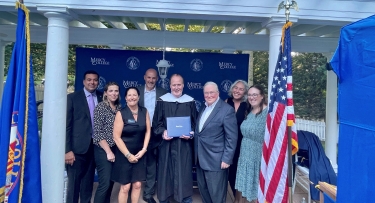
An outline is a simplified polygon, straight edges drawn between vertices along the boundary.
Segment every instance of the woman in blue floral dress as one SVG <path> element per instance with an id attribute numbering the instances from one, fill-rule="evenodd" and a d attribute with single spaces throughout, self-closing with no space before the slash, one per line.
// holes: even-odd
<path id="1" fill-rule="evenodd" d="M 242 201 L 250 202 L 255 201 L 256 203 L 259 184 L 259 176 L 262 153 L 262 147 L 264 139 L 267 112 L 267 107 L 266 96 L 262 87 L 258 85 L 254 85 L 247 91 L 247 104 L 246 117 L 240 126 L 243 137 L 240 148 L 240 154 L 237 171 L 235 187 L 246 200 L 242 199 Z"/>

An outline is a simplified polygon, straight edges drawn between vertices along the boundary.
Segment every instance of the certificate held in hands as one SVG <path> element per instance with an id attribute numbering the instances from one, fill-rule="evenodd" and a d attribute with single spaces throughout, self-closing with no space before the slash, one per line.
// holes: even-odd
<path id="1" fill-rule="evenodd" d="M 190 136 L 191 126 L 191 121 L 189 116 L 185 117 L 167 117 L 167 127 L 168 137 L 179 137 L 183 135 L 188 136 Z"/>

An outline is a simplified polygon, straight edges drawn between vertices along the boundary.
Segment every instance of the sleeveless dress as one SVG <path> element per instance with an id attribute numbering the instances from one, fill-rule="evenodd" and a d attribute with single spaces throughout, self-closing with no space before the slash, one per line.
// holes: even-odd
<path id="1" fill-rule="evenodd" d="M 266 107 L 260 114 L 256 116 L 255 114 L 249 113 L 246 118 L 240 126 L 243 137 L 240 150 L 240 155 L 238 163 L 236 179 L 235 187 L 238 191 L 242 192 L 242 196 L 246 198 L 249 201 L 256 200 L 258 192 L 260 167 L 262 154 L 262 147 L 264 139 L 266 122 L 266 118 L 268 111 Z"/>
<path id="2" fill-rule="evenodd" d="M 134 155 L 138 153 L 143 147 L 144 140 L 146 131 L 146 115 L 147 109 L 143 107 L 139 106 L 138 109 L 138 115 L 137 122 L 134 118 L 130 109 L 127 106 L 120 111 L 124 124 L 121 137 L 130 153 Z M 146 168 L 145 155 L 136 163 L 130 163 L 123 153 L 118 149 L 115 152 L 116 159 L 113 166 L 111 176 L 113 181 L 117 182 L 124 185 L 129 183 L 133 183 L 139 181 L 144 181 L 146 178 Z"/>

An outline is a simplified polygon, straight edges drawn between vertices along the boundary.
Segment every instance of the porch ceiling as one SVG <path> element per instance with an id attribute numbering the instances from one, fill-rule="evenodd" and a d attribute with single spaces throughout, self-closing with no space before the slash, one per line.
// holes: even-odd
<path id="1" fill-rule="evenodd" d="M 71 44 L 86 44 L 107 45 L 112 44 L 126 46 L 141 46 L 162 47 L 164 36 L 166 47 L 185 48 L 247 50 L 268 50 L 268 32 L 264 25 L 271 19 L 282 20 L 285 16 L 276 12 L 279 1 L 275 0 L 267 0 L 252 2 L 241 0 L 233 0 L 229 2 L 218 0 L 207 0 L 203 1 L 193 0 L 188 2 L 176 0 L 151 0 L 145 1 L 139 0 L 83 1 L 79 0 L 73 1 L 53 0 L 33 0 L 24 2 L 30 10 L 31 32 L 31 42 L 45 43 L 47 38 L 47 31 L 48 19 L 43 15 L 44 11 L 56 8 L 64 10 L 72 17 L 69 31 Z M 303 1 L 299 2 L 300 12 L 292 11 L 291 19 L 294 23 L 292 29 L 292 35 L 293 51 L 302 52 L 331 52 L 335 50 L 341 27 L 349 23 L 371 15 L 375 8 L 375 4 L 369 0 L 348 1 L 338 0 L 327 0 L 322 3 L 307 2 Z M 0 39 L 4 41 L 14 41 L 17 18 L 13 0 L 0 0 Z M 358 12 L 357 8 L 361 8 L 361 12 Z M 179 25 L 173 27 L 169 25 Z"/>

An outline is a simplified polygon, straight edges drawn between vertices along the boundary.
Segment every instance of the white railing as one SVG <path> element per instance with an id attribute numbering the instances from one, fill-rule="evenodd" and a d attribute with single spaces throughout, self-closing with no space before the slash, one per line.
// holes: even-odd
<path id="1" fill-rule="evenodd" d="M 321 121 L 316 121 L 300 119 L 297 118 L 296 121 L 296 126 L 297 130 L 302 130 L 311 132 L 317 135 L 321 141 L 325 141 L 325 122 Z"/>

